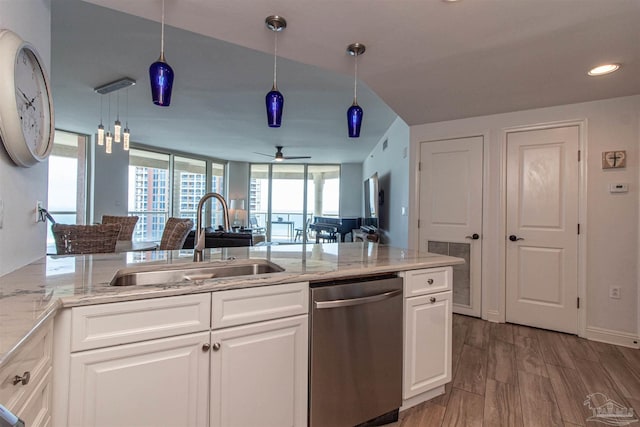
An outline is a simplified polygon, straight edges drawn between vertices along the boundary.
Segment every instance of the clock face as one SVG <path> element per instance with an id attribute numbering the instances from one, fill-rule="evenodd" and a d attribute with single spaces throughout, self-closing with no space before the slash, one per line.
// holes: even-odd
<path id="1" fill-rule="evenodd" d="M 50 115 L 46 83 L 43 76 L 43 71 L 34 53 L 26 48 L 22 48 L 16 56 L 15 73 L 15 94 L 16 104 L 26 145 L 32 153 L 41 156 L 47 151 L 49 141 Z"/>

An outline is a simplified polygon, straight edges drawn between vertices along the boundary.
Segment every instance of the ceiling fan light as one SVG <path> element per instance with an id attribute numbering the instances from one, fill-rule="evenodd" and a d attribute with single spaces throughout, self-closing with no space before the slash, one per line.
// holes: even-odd
<path id="1" fill-rule="evenodd" d="M 276 128 L 281 126 L 283 109 L 284 105 L 284 98 L 282 94 L 274 87 L 266 96 L 265 100 L 267 115 L 268 126 Z"/>
<path id="2" fill-rule="evenodd" d="M 164 61 L 164 55 L 161 55 L 158 61 L 154 62 L 149 69 L 149 74 L 151 87 L 152 99 L 154 104 L 159 106 L 166 107 L 170 105 L 171 100 L 172 88 L 174 77 L 174 72 L 170 65 Z"/>
<path id="3" fill-rule="evenodd" d="M 360 136 L 360 132 L 363 116 L 363 110 L 356 102 L 349 108 L 347 112 L 348 130 L 348 134 L 350 138 L 357 138 Z"/>

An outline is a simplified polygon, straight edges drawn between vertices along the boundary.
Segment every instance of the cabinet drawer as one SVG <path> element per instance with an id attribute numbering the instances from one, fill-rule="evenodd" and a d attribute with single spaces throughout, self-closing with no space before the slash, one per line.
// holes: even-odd
<path id="1" fill-rule="evenodd" d="M 212 293 L 212 328 L 216 329 L 255 322 L 308 313 L 308 282 L 232 290 Z"/>
<path id="2" fill-rule="evenodd" d="M 34 391 L 29 397 L 22 408 L 18 412 L 19 417 L 24 421 L 26 426 L 33 427 L 42 427 L 48 425 L 51 419 L 51 401 L 52 397 L 51 393 L 52 379 L 52 368 L 48 369 L 44 377 L 38 384 Z"/>
<path id="3" fill-rule="evenodd" d="M 404 271 L 405 287 L 404 297 L 409 297 L 449 290 L 451 290 L 452 278 L 452 267 L 441 267 L 439 268 L 417 270 Z"/>
<path id="4" fill-rule="evenodd" d="M 72 312 L 71 351 L 77 351 L 104 347 L 208 330 L 210 326 L 210 293 L 199 294 L 151 299 L 73 308 Z"/>
<path id="5" fill-rule="evenodd" d="M 38 384 L 44 377 L 51 365 L 52 361 L 52 330 L 53 322 L 49 320 L 46 324 L 41 327 L 23 346 L 0 371 L 0 401 L 5 407 L 11 411 L 17 411 L 21 408 L 28 397 L 36 388 Z M 29 377 L 28 383 L 24 385 L 20 382 L 14 385 L 13 383 L 16 376 L 24 377 L 27 372 Z"/>

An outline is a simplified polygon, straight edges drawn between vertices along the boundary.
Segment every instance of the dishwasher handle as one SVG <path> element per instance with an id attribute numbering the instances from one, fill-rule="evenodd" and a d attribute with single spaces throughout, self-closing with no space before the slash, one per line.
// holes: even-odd
<path id="1" fill-rule="evenodd" d="M 314 301 L 315 307 L 317 309 L 326 309 L 359 305 L 381 301 L 394 297 L 402 293 L 401 289 L 397 290 L 389 291 L 383 293 L 364 297 L 349 299 L 341 299 L 326 301 Z"/>

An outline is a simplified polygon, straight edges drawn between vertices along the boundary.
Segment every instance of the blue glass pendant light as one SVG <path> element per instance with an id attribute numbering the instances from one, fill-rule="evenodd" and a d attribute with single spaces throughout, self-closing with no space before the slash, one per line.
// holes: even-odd
<path id="1" fill-rule="evenodd" d="M 364 53 L 366 49 L 364 44 L 358 43 L 352 43 L 347 48 L 347 53 L 355 57 L 354 86 L 354 98 L 353 103 L 349 108 L 347 112 L 348 132 L 348 136 L 351 138 L 359 138 L 363 115 L 363 109 L 357 104 L 357 58 Z"/>
<path id="2" fill-rule="evenodd" d="M 265 21 L 266 26 L 275 33 L 274 54 L 274 76 L 272 90 L 266 94 L 265 101 L 268 127 L 281 127 L 282 116 L 284 104 L 284 98 L 277 88 L 277 33 L 285 29 L 287 24 L 285 19 L 283 17 L 276 15 L 271 15 L 266 18 Z"/>
<path id="3" fill-rule="evenodd" d="M 165 60 L 164 51 L 164 21 L 165 15 L 164 0 L 163 0 L 162 5 L 161 41 L 161 51 L 159 59 L 149 67 L 149 73 L 151 90 L 153 103 L 156 105 L 166 107 L 170 105 L 174 74 L 173 70 Z"/>

